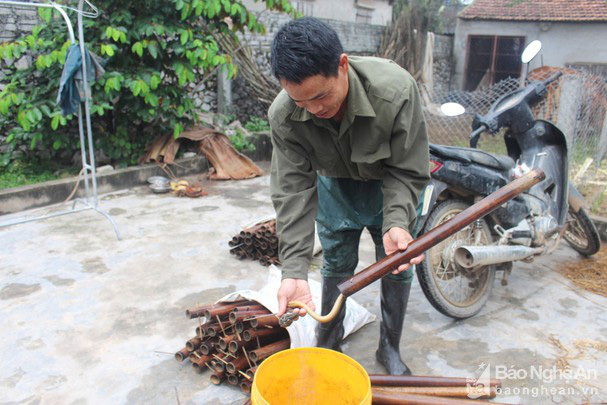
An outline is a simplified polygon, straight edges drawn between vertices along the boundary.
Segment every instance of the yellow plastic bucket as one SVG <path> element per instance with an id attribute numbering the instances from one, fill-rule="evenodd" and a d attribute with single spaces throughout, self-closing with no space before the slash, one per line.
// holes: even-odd
<path id="1" fill-rule="evenodd" d="M 251 400 L 253 405 L 279 405 L 290 404 L 321 405 L 350 404 L 354 405 L 365 404 L 371 404 L 372 398 L 370 380 L 368 374 L 361 365 L 349 357 L 341 353 L 323 348 L 306 348 L 291 349 L 279 352 L 271 356 L 262 363 L 256 371 L 251 391 Z"/>

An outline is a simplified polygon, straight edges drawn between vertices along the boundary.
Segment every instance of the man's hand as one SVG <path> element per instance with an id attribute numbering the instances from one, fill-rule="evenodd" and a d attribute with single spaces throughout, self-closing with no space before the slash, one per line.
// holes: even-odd
<path id="1" fill-rule="evenodd" d="M 280 287 L 278 291 L 278 301 L 279 305 L 278 316 L 282 316 L 286 311 L 288 303 L 295 300 L 303 302 L 311 309 L 315 311 L 315 305 L 313 304 L 308 282 L 306 280 L 298 279 L 290 279 L 283 279 Z M 300 317 L 306 314 L 306 309 L 294 309 L 293 313 L 298 313 Z"/>
<path id="2" fill-rule="evenodd" d="M 383 235 L 383 240 L 384 250 L 388 256 L 398 250 L 406 250 L 409 244 L 413 239 L 411 235 L 405 230 L 399 227 L 393 227 Z M 393 271 L 392 274 L 397 274 L 410 268 L 410 266 L 419 264 L 424 259 L 424 255 L 422 254 L 414 258 L 409 263 L 399 266 L 398 270 Z"/>

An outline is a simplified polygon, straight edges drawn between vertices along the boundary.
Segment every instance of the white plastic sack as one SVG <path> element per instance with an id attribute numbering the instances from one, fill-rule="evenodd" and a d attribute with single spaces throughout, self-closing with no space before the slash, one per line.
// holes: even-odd
<path id="1" fill-rule="evenodd" d="M 277 292 L 281 282 L 281 271 L 273 265 L 269 267 L 268 279 L 266 284 L 260 291 L 246 290 L 237 291 L 221 298 L 218 302 L 233 301 L 240 299 L 245 299 L 257 301 L 273 313 L 278 312 Z M 312 347 L 316 346 L 316 342 L 315 329 L 318 323 L 309 314 L 292 323 L 287 329 L 291 340 L 291 348 L 302 347 Z M 344 322 L 344 338 L 353 333 L 365 325 L 375 320 L 375 316 L 351 298 L 346 299 L 346 312 Z M 314 303 L 319 307 L 321 302 L 321 286 L 319 282 L 313 280 L 309 280 L 309 284 Z"/>

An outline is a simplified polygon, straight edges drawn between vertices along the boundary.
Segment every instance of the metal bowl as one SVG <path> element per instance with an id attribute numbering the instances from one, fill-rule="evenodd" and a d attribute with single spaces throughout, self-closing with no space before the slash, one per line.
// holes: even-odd
<path id="1" fill-rule="evenodd" d="M 161 176 L 152 176 L 147 179 L 147 182 L 151 185 L 158 185 L 169 186 L 170 181 L 168 178 Z"/>
<path id="2" fill-rule="evenodd" d="M 166 193 L 170 191 L 171 189 L 170 185 L 167 183 L 168 184 L 163 184 L 153 183 L 149 185 L 149 188 L 155 193 Z"/>

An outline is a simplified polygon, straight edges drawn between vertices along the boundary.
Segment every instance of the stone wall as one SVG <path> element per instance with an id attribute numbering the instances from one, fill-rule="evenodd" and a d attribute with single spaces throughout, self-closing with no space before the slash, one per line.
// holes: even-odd
<path id="1" fill-rule="evenodd" d="M 346 53 L 358 55 L 372 55 L 377 54 L 385 27 L 377 25 L 361 24 L 335 20 L 322 19 L 336 30 Z M 261 15 L 260 19 L 266 27 L 266 35 L 253 35 L 248 33 L 241 37 L 241 41 L 248 44 L 253 50 L 257 64 L 266 76 L 271 77 L 270 58 L 270 50 L 273 37 L 282 26 L 292 19 L 288 16 L 283 14 L 266 12 Z M 267 108 L 248 94 L 245 81 L 239 78 L 234 81 L 232 88 L 232 97 L 233 105 L 230 112 L 236 115 L 243 123 L 249 120 L 251 116 L 265 117 L 267 113 Z"/>
<path id="2" fill-rule="evenodd" d="M 453 61 L 452 49 L 453 43 L 453 36 L 449 35 L 435 35 L 435 40 L 433 56 L 434 57 L 433 72 L 434 90 L 442 92 L 450 91 Z"/>
<path id="3" fill-rule="evenodd" d="M 357 54 L 375 54 L 378 50 L 385 27 L 380 25 L 376 25 L 346 22 L 337 20 L 321 19 L 335 29 L 346 52 Z M 245 34 L 244 39 L 252 48 L 262 51 L 269 51 L 273 37 L 279 29 L 291 19 L 289 16 L 279 13 L 268 13 L 261 14 L 260 19 L 266 27 L 266 35 L 257 35 Z"/>
<path id="4" fill-rule="evenodd" d="M 363 24 L 327 19 L 325 21 L 336 30 L 347 53 L 358 55 L 372 55 L 377 53 L 385 27 L 380 25 Z M 271 12 L 265 12 L 260 15 L 260 19 L 266 26 L 266 35 L 254 35 L 247 33 L 241 36 L 241 40 L 246 43 L 253 49 L 256 62 L 264 74 L 271 78 L 270 59 L 270 48 L 273 37 L 279 29 L 292 18 L 284 14 Z M 37 11 L 32 9 L 0 6 L 0 41 L 12 40 L 21 34 L 29 32 L 37 22 Z M 267 113 L 267 107 L 258 101 L 247 92 L 246 84 L 242 78 L 237 77 L 232 83 L 232 106 L 226 113 L 233 114 L 245 124 L 252 116 L 265 117 Z M 438 34 L 435 38 L 434 64 L 435 88 L 447 89 L 450 84 L 452 37 Z M 217 112 L 218 105 L 217 94 L 217 81 L 214 74 L 207 81 L 192 89 L 195 105 L 203 111 Z"/>
<path id="5" fill-rule="evenodd" d="M 12 41 L 23 33 L 29 33 L 38 22 L 38 13 L 36 9 L 0 5 L 0 42 Z"/>

